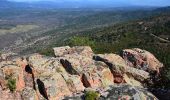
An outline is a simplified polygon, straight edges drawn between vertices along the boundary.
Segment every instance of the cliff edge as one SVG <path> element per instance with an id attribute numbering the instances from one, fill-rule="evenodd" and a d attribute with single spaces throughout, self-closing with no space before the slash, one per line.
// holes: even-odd
<path id="1" fill-rule="evenodd" d="M 103 100 L 107 99 L 112 100 L 132 100 L 130 99 L 139 100 L 157 100 L 157 98 L 145 88 L 146 83 L 152 79 L 154 72 L 154 76 L 159 75 L 159 69 L 163 67 L 163 64 L 155 58 L 155 56 L 149 52 L 138 48 L 128 49 L 123 50 L 119 55 L 111 53 L 109 54 L 94 54 L 91 48 L 87 46 L 77 46 L 73 47 L 66 46 L 62 47 L 58 47 L 54 48 L 55 57 L 48 57 L 43 55 L 37 54 L 33 54 L 23 57 L 19 57 L 8 60 L 6 56 L 2 55 L 0 65 L 0 100 L 45 100 L 43 99 L 51 100 L 76 100 L 74 99 L 81 100 L 97 100 L 95 99 Z"/>

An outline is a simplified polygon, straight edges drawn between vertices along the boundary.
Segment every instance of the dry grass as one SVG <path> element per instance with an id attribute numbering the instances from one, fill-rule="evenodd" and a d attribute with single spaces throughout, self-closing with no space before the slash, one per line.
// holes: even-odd
<path id="1" fill-rule="evenodd" d="M 14 33 L 27 32 L 34 29 L 38 28 L 40 26 L 34 25 L 17 25 L 17 26 L 10 29 L 0 29 L 0 35 L 2 35 L 10 33 Z"/>

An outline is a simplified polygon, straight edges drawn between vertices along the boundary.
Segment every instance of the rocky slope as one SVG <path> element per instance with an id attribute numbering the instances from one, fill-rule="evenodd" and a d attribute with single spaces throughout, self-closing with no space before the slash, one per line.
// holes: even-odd
<path id="1" fill-rule="evenodd" d="M 152 81 L 152 75 L 156 76 L 159 75 L 159 69 L 163 67 L 163 64 L 156 59 L 150 52 L 136 48 L 132 49 L 128 49 L 122 50 L 120 56 L 116 54 L 94 54 L 90 47 L 86 46 L 80 46 L 72 47 L 66 46 L 64 47 L 58 47 L 54 48 L 55 57 L 48 57 L 43 55 L 37 54 L 33 54 L 22 57 L 17 57 L 9 59 L 8 55 L 2 55 L 0 65 L 0 93 L 3 95 L 0 95 L 0 100 L 45 100 L 43 99 L 52 100 L 62 100 L 60 99 L 69 100 L 81 100 L 92 100 L 96 99 L 103 100 L 107 99 L 110 100 L 132 100 L 130 99 L 139 100 L 156 100 L 158 99 L 145 88 L 146 84 Z"/>

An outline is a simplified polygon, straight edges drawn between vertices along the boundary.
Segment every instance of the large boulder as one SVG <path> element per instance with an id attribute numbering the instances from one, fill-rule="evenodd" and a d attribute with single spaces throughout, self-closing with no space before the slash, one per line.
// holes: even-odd
<path id="1" fill-rule="evenodd" d="M 94 88 L 105 87 L 109 85 L 113 85 L 114 83 L 114 78 L 109 68 L 107 67 L 106 66 L 104 63 L 100 62 L 95 62 L 95 64 L 83 69 L 82 74 L 82 81 L 85 87 L 92 87 Z"/>
<path id="2" fill-rule="evenodd" d="M 127 65 L 126 64 L 125 60 L 120 56 L 115 54 L 100 54 L 96 55 L 92 58 L 97 61 L 103 62 L 108 66 L 112 73 L 114 77 L 114 82 L 117 83 L 121 83 L 128 82 L 130 81 L 125 81 L 125 78 L 123 78 L 127 76 L 131 77 L 135 77 L 132 79 L 136 79 L 140 81 L 143 81 L 149 78 L 150 77 L 148 72 L 138 69 L 131 67 Z"/>
<path id="3" fill-rule="evenodd" d="M 133 48 L 135 49 L 126 49 L 121 52 L 121 55 L 125 60 L 127 64 L 127 65 L 140 69 L 148 71 L 157 71 L 159 74 L 159 70 L 162 66 L 163 68 L 163 64 L 157 60 L 155 56 L 149 52 L 148 51 L 137 48 Z"/>
<path id="4" fill-rule="evenodd" d="M 69 46 L 66 46 L 62 47 L 57 47 L 53 48 L 55 56 L 58 57 L 62 56 L 66 54 L 70 54 L 68 53 L 71 52 L 71 48 Z"/>
<path id="5" fill-rule="evenodd" d="M 95 73 L 88 71 L 89 72 L 85 72 L 82 76 L 82 81 L 83 83 L 86 88 L 89 87 L 97 88 L 102 86 L 101 77 L 96 73 Z"/>
<path id="6" fill-rule="evenodd" d="M 16 80 L 16 90 L 18 91 L 22 91 L 23 88 L 24 90 L 25 85 L 23 73 L 24 69 L 23 67 L 26 65 L 24 65 L 25 63 L 19 60 L 22 60 L 19 58 L 20 59 L 16 59 L 12 61 L 4 61 L 0 62 L 1 67 L 0 65 L 0 67 L 4 74 L 4 78 L 8 79 L 11 78 Z"/>
<path id="7" fill-rule="evenodd" d="M 70 68 L 72 67 L 69 61 L 63 60 L 66 59 L 65 57 L 51 58 L 43 56 L 38 54 L 33 54 L 35 55 L 31 55 L 28 59 L 28 61 L 34 72 L 35 80 L 39 79 L 41 82 L 39 83 L 43 83 L 46 88 L 47 95 L 49 99 L 60 99 L 66 95 L 71 95 L 71 93 L 74 93 L 79 92 L 84 90 L 84 88 L 83 84 L 79 75 L 76 75 L 72 74 L 72 70 L 75 70 Z M 38 87 L 38 83 L 36 83 L 37 88 Z M 43 98 L 43 96 L 40 96 L 40 98 Z"/>
<path id="8" fill-rule="evenodd" d="M 53 48 L 54 52 L 56 57 L 60 57 L 66 55 L 75 54 L 75 53 L 79 55 L 85 56 L 92 57 L 93 53 L 92 49 L 88 46 L 78 46 L 72 47 L 72 48 L 68 46 L 63 46 L 65 47 L 57 47 Z"/>
<path id="9" fill-rule="evenodd" d="M 159 68 L 163 66 L 153 55 L 146 51 L 143 52 L 139 49 L 127 49 L 123 51 L 122 57 L 116 54 L 94 54 L 90 47 L 86 46 L 80 46 L 72 47 L 67 46 L 63 47 L 58 47 L 54 48 L 54 50 L 56 57 L 48 57 L 43 55 L 37 54 L 32 54 L 22 58 L 16 58 L 12 60 L 0 61 L 0 93 L 6 96 L 2 97 L 2 98 L 6 99 L 6 97 L 12 98 L 14 94 L 17 95 L 18 100 L 28 100 L 32 99 L 37 100 L 42 100 L 46 99 L 53 100 L 59 100 L 64 99 L 64 97 L 72 99 L 79 99 L 77 100 L 85 99 L 86 93 L 90 90 L 94 90 L 95 92 L 101 94 L 97 96 L 99 100 L 112 99 L 126 99 L 128 100 L 133 99 L 137 100 L 150 99 L 157 99 L 151 94 L 142 88 L 144 85 L 145 80 L 150 78 L 150 70 L 159 72 Z M 9 76 L 16 80 L 16 91 L 13 93 L 9 91 L 7 84 Z M 91 88 L 89 90 L 87 88 Z"/>
<path id="10" fill-rule="evenodd" d="M 69 97 L 70 96 L 65 97 L 65 99 L 70 100 L 70 99 L 72 100 L 74 99 L 79 100 L 83 100 L 89 97 L 86 96 L 95 96 L 94 95 L 97 97 L 93 99 L 104 100 L 158 100 L 153 94 L 144 89 L 137 87 L 132 86 L 127 84 L 122 84 L 120 85 L 114 85 L 106 87 L 103 89 L 91 89 L 89 88 L 87 89 L 82 93 L 78 95 L 71 96 Z M 94 97 L 90 97 L 92 98 Z M 97 95 L 99 96 L 96 96 Z"/>
<path id="11" fill-rule="evenodd" d="M 126 65 L 124 59 L 122 59 L 119 55 L 113 54 L 100 54 L 96 55 L 92 58 L 97 61 L 101 61 L 108 65 L 108 66 L 111 70 L 113 72 L 117 71 L 115 72 L 122 74 L 125 72 Z"/>
<path id="12" fill-rule="evenodd" d="M 73 50 L 74 51 L 78 54 L 84 56 L 91 58 L 92 58 L 93 54 L 93 52 L 91 48 L 92 47 L 86 46 L 76 46 L 72 48 Z"/>
<path id="13" fill-rule="evenodd" d="M 99 61 L 105 63 L 110 70 L 113 75 L 114 79 L 114 82 L 117 83 L 123 83 L 124 81 L 123 76 L 125 72 L 125 67 L 126 67 L 124 63 L 124 61 L 120 56 L 113 54 L 103 54 L 105 55 L 101 54 L 97 54 L 99 55 L 96 55 L 92 58 L 96 61 Z"/>
<path id="14" fill-rule="evenodd" d="M 43 99 L 41 100 L 45 100 L 43 98 L 44 98 L 48 99 L 47 98 L 50 100 L 59 100 L 63 98 L 64 96 L 71 95 L 71 92 L 68 87 L 66 82 L 62 76 L 60 75 L 62 74 L 56 73 L 54 74 L 53 74 L 49 76 L 41 76 L 38 78 L 36 78 L 36 86 L 39 94 L 39 98 L 41 98 Z"/>

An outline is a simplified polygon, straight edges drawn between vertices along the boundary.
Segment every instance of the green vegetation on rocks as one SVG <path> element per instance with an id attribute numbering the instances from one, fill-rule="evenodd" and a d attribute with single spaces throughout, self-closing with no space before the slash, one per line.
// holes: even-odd
<path id="1" fill-rule="evenodd" d="M 79 37 L 75 36 L 71 38 L 70 38 L 68 42 L 68 45 L 73 46 L 89 46 L 93 48 L 94 46 L 95 48 L 95 42 L 90 39 L 91 38 L 85 37 Z"/>
<path id="2" fill-rule="evenodd" d="M 55 56 L 54 53 L 53 49 L 51 48 L 45 48 L 47 49 L 39 50 L 39 52 L 40 54 L 48 56 Z"/>
<path id="3" fill-rule="evenodd" d="M 99 97 L 99 93 L 98 93 L 94 91 L 87 91 L 85 95 L 85 100 L 97 100 Z"/>
<path id="4" fill-rule="evenodd" d="M 16 88 L 16 79 L 14 79 L 10 77 L 8 80 L 8 81 L 7 85 L 11 92 L 14 92 Z"/>

